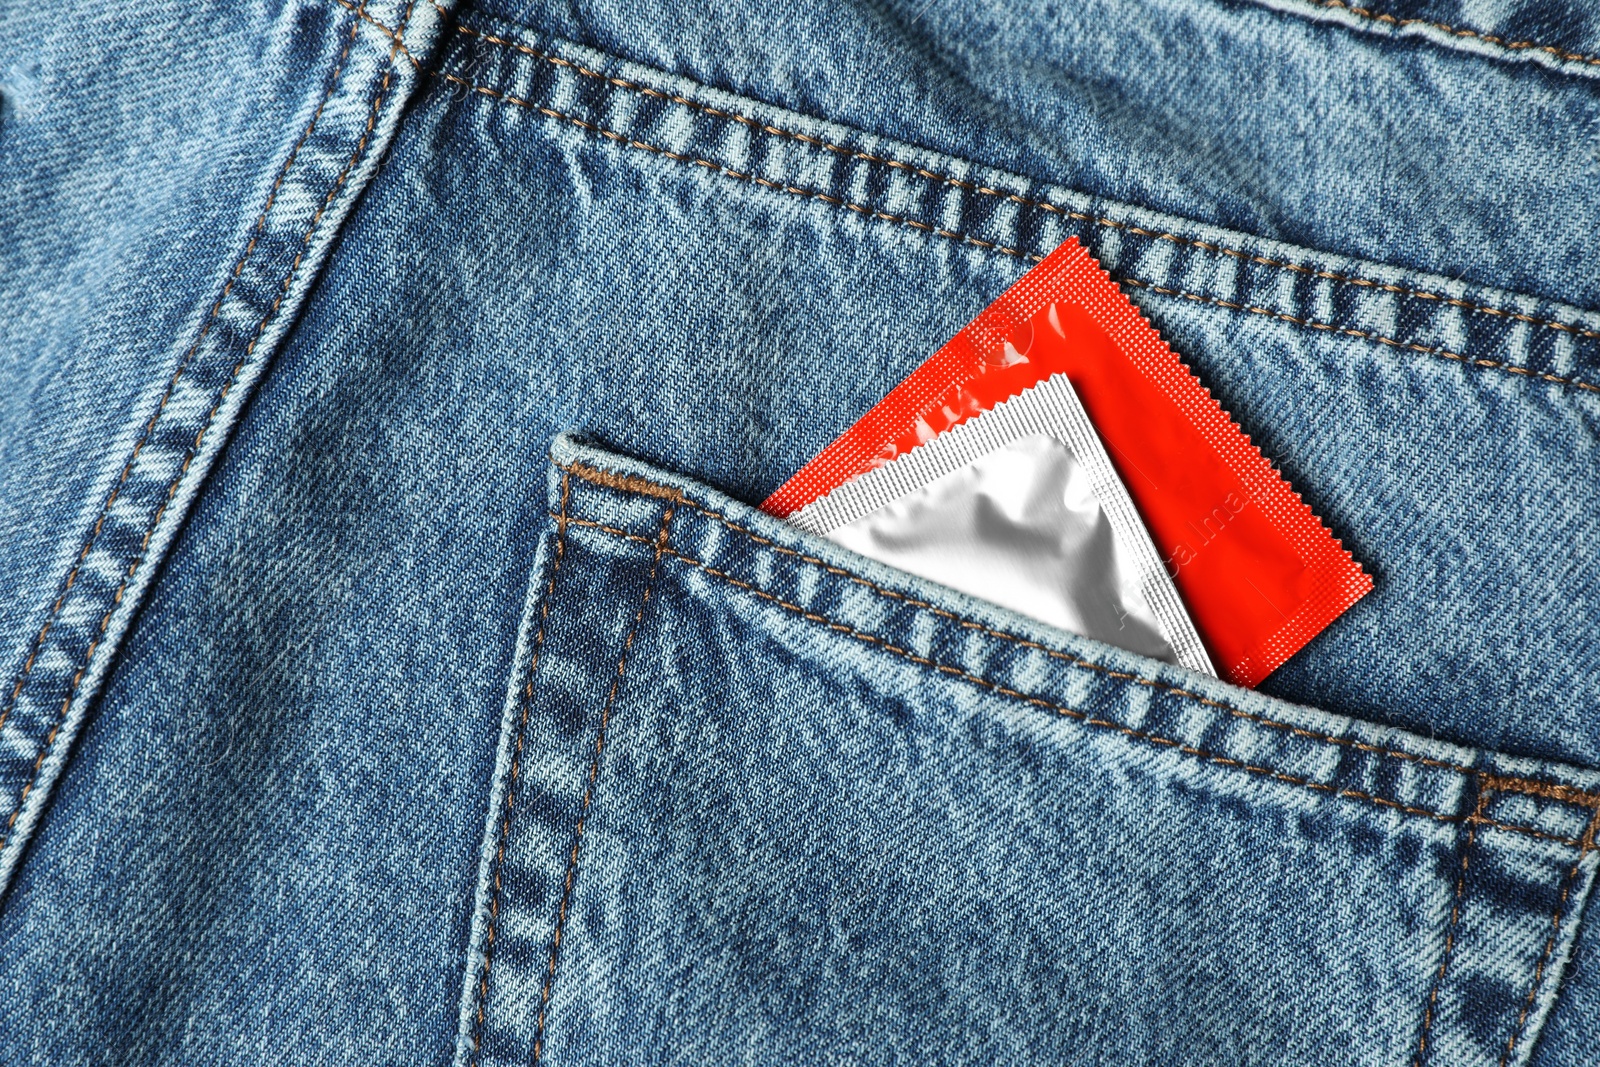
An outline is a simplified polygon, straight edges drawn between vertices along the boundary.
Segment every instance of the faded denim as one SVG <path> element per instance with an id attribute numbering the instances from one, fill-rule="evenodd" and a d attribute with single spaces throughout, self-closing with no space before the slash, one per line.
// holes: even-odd
<path id="1" fill-rule="evenodd" d="M 306 1 L 276 9 L 156 3 L 123 20 L 98 9 L 0 8 L 0 808 L 0 1061 L 22 1063 L 1031 1062 L 1586 1065 L 1600 1045 L 1600 936 L 1584 915 L 1597 865 L 1600 339 L 1594 155 L 1600 22 L 1564 5 L 1197 0 L 1069 5 L 484 4 Z M 1081 238 L 1369 571 L 1378 588 L 1253 694 L 1071 636 L 877 566 L 748 510 L 1035 261 L 1067 236 Z"/>

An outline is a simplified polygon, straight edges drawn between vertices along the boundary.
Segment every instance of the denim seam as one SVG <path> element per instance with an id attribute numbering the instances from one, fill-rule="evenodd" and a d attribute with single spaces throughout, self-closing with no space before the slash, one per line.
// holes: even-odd
<path id="1" fill-rule="evenodd" d="M 713 160 L 683 154 L 627 136 L 585 119 L 448 74 L 441 74 L 442 80 L 463 86 L 473 92 L 565 122 L 622 145 L 660 155 L 677 162 L 694 165 L 733 179 L 849 210 L 867 219 L 893 223 L 932 235 L 1031 262 L 1040 262 L 1046 257 L 905 217 L 891 214 L 814 189 L 789 185 L 725 166 Z M 1316 321 L 1253 305 L 1246 305 L 1192 292 L 1159 286 L 1118 274 L 1119 281 L 1164 295 L 1181 297 L 1243 313 L 1263 315 L 1309 329 L 1343 335 L 1457 362 L 1464 366 L 1495 370 L 1600 394 L 1600 384 L 1534 370 L 1498 360 L 1475 359 L 1437 346 L 1423 345 L 1357 329 Z"/>
<path id="2" fill-rule="evenodd" d="M 1537 996 L 1545 969 L 1548 965 L 1560 934 L 1572 890 L 1577 880 L 1584 859 L 1595 846 L 1596 833 L 1600 825 L 1600 810 L 1591 820 L 1581 841 L 1579 855 L 1567 874 L 1553 914 L 1550 932 L 1535 970 L 1533 979 L 1499 1062 L 1499 1067 L 1508 1067 Z"/>
<path id="3" fill-rule="evenodd" d="M 1600 385 L 1538 371 L 1502 360 L 1475 359 L 1444 348 L 1403 341 L 1355 328 L 1339 326 L 1293 315 L 1257 305 L 1242 304 L 1216 297 L 1161 286 L 1122 275 L 1117 279 L 1122 283 L 1166 296 L 1178 297 L 1192 301 L 1210 304 L 1230 310 L 1273 318 L 1306 328 L 1375 342 L 1390 347 L 1434 356 L 1474 367 L 1498 370 L 1525 377 L 1533 378 L 1600 394 Z"/>
<path id="4" fill-rule="evenodd" d="M 401 30 L 397 31 L 378 20 L 365 11 L 366 0 L 362 0 L 359 6 L 349 0 L 335 0 L 336 3 L 355 13 L 358 19 L 365 21 L 375 27 L 392 42 L 399 54 L 404 55 L 414 68 L 421 70 L 421 64 L 404 44 L 403 33 L 406 22 L 409 21 L 409 9 L 401 24 Z M 449 14 L 435 2 L 433 6 L 443 15 Z"/>
<path id="5" fill-rule="evenodd" d="M 664 509 L 658 534 L 654 541 L 655 553 L 638 608 L 620 655 L 616 673 L 602 709 L 588 779 L 573 833 L 573 842 L 566 869 L 564 886 L 557 913 L 550 949 L 546 976 L 542 986 L 531 1059 L 532 1067 L 538 1067 L 541 1058 L 549 1006 L 558 965 L 559 953 L 572 894 L 579 867 L 581 849 L 589 811 L 600 771 L 608 725 L 625 673 L 632 648 L 644 618 L 668 542 L 670 524 L 676 509 L 670 505 Z"/>
<path id="6" fill-rule="evenodd" d="M 102 505 L 98 516 L 66 576 L 44 624 L 31 643 L 28 655 L 0 714 L 0 728 L 4 725 L 26 683 L 41 646 L 58 616 L 84 562 L 101 532 L 107 517 L 156 425 L 170 401 L 192 358 L 215 321 L 220 308 L 256 247 L 267 216 L 274 204 L 283 182 L 290 172 L 304 143 L 314 130 L 324 108 L 336 89 L 358 28 L 354 20 L 343 50 L 329 79 L 328 87 L 308 123 L 282 165 L 252 229 L 252 234 L 196 337 L 171 377 L 154 412 L 147 421 L 126 462 L 115 485 Z"/>
<path id="7" fill-rule="evenodd" d="M 1481 41 L 1511 51 L 1536 51 L 1546 53 L 1561 59 L 1592 65 L 1600 65 L 1600 56 L 1566 50 L 1555 46 L 1527 40 L 1509 40 L 1503 37 L 1445 23 L 1421 18 L 1404 18 L 1353 5 L 1343 0 L 1305 0 L 1311 5 L 1328 9 L 1340 10 L 1368 21 L 1390 25 L 1398 29 L 1414 25 L 1426 26 L 1456 37 Z"/>
<path id="8" fill-rule="evenodd" d="M 921 655 L 782 599 L 694 557 L 669 549 L 666 554 L 811 621 L 919 664 L 1097 728 L 1112 729 L 1127 736 L 1177 750 L 1220 765 L 1232 767 L 1315 790 L 1445 822 L 1483 825 L 1572 847 L 1582 847 L 1583 841 L 1527 827 L 1499 822 L 1483 815 L 1481 807 L 1469 816 L 1449 815 L 1404 804 L 1361 791 L 1344 789 L 1237 760 L 1113 721 L 1094 718 L 1085 712 L 1017 690 Z M 1479 780 L 1485 793 L 1499 787 L 1536 786 L 1544 783 L 1494 777 L 1463 768 L 1466 774 Z M 652 540 L 591 521 L 569 516 L 568 523 L 590 527 L 637 542 L 655 544 Z M 1119 672 L 1107 671 L 1092 664 L 1077 664 L 1177 694 L 1195 696 Z M 979 626 L 987 633 L 1033 648 L 1040 647 Z M 1313 740 L 1349 743 L 1289 727 Z M 1287 724 L 1275 723 L 1241 711 L 1241 715 L 1266 725 L 1288 728 Z M 1413 758 L 1409 754 L 1378 750 L 1376 754 Z M 688 505 L 705 512 L 690 500 Z"/>
<path id="9" fill-rule="evenodd" d="M 895 159 L 863 151 L 765 123 L 746 116 L 591 69 L 553 54 L 458 24 L 456 31 L 539 59 L 582 75 L 641 95 L 680 104 L 713 117 L 731 120 L 758 132 L 784 138 L 850 158 L 880 164 L 973 193 L 1061 215 L 1068 218 L 1303 275 L 1423 300 L 1564 332 L 1589 339 L 1600 339 L 1600 331 L 1426 291 L 1275 259 L 1170 232 L 1157 231 L 988 186 L 981 185 Z M 446 74 L 446 80 L 462 81 Z"/>
<path id="10" fill-rule="evenodd" d="M 0 854 L 5 848 L 18 818 L 76 698 L 79 684 L 88 672 L 112 616 L 145 558 L 145 550 L 241 371 L 246 366 L 266 326 L 281 305 L 320 221 L 367 144 L 392 76 L 392 59 L 370 108 L 365 131 L 307 229 L 300 251 L 296 254 L 274 300 L 255 329 L 252 339 L 234 366 L 191 443 L 161 503 L 152 516 L 140 544 L 83 655 L 83 660 L 70 681 L 67 693 L 38 752 L 30 775 L 16 798 L 0 836 Z M 175 389 L 256 244 L 265 219 L 288 172 L 338 84 L 359 20 L 353 20 L 352 31 L 324 96 L 277 177 L 245 249 L 196 338 L 169 382 L 158 408 L 147 423 L 72 568 L 10 696 L 5 714 L 0 714 L 1 727 L 23 689 L 32 664 L 104 522 L 141 449 L 147 443 Z"/>
<path id="11" fill-rule="evenodd" d="M 504 861 L 515 809 L 516 790 L 520 776 L 520 765 L 530 713 L 535 675 L 541 660 L 556 579 L 564 559 L 568 522 L 568 505 L 570 497 L 570 474 L 563 474 L 560 513 L 557 519 L 556 547 L 550 575 L 544 593 L 539 626 L 534 642 L 527 678 L 523 688 L 518 729 L 509 774 L 504 814 L 497 843 L 492 893 L 486 926 L 484 957 L 479 977 L 473 1039 L 473 1064 L 477 1063 L 481 1049 L 486 1005 L 500 901 L 503 888 Z"/>
<path id="12" fill-rule="evenodd" d="M 680 494 L 679 501 L 771 550 L 819 567 L 828 573 L 867 588 L 880 595 L 926 611 L 968 629 L 1042 653 L 1075 668 L 1096 672 L 1226 712 L 1232 716 L 1307 740 L 1354 749 L 1370 755 L 1394 758 L 1479 779 L 1490 789 L 1536 796 L 1600 810 L 1600 797 L 1556 783 L 1494 775 L 1475 768 L 1322 733 L 1274 720 L 1179 687 L 1101 665 L 962 617 L 914 597 L 888 589 L 820 559 L 777 544 Z M 1571 846 L 1581 845 L 1580 840 L 1474 816 L 1472 821 Z M 596 521 L 568 516 L 567 523 L 592 528 L 636 543 L 651 544 L 651 539 Z M 580 466 L 568 470 L 589 481 L 590 474 L 607 474 Z"/>
<path id="13" fill-rule="evenodd" d="M 818 190 L 785 184 L 733 169 L 715 161 L 688 155 L 632 138 L 570 114 L 477 84 L 451 74 L 443 74 L 442 79 L 504 103 L 532 110 L 547 117 L 564 121 L 617 143 L 663 156 L 677 162 L 695 165 L 733 179 L 841 207 L 869 218 L 904 225 L 924 232 L 1009 256 L 1039 262 L 1045 257 L 946 229 L 903 216 L 877 211 L 869 206 L 849 201 Z"/>
<path id="14" fill-rule="evenodd" d="M 98 625 L 98 634 L 87 647 L 82 663 L 74 675 L 64 702 L 37 755 L 32 773 L 20 792 L 0 836 L 0 853 L 5 849 L 10 833 L 37 778 L 40 770 L 76 697 L 78 685 L 87 672 L 100 645 L 99 635 L 103 635 L 124 593 L 145 559 L 145 550 L 176 492 L 183 476 L 187 472 L 239 375 L 253 354 L 267 324 L 280 306 L 298 270 L 304 254 L 324 215 L 366 146 L 375 126 L 377 114 L 387 93 L 392 75 L 392 52 L 390 69 L 386 70 L 368 113 L 366 127 L 354 149 L 307 228 L 300 251 L 296 254 L 279 288 L 279 292 L 256 327 L 251 340 L 235 364 L 191 443 L 177 472 L 166 491 L 166 498 L 154 513 L 140 542 L 140 550 L 131 562 Z M 210 325 L 230 286 L 237 277 L 257 237 L 253 236 L 223 292 L 214 304 L 206 325 Z M 171 380 L 164 401 L 169 398 L 187 363 L 188 355 Z M 98 530 L 109 511 L 112 500 L 109 496 L 94 529 Z M 315 115 L 319 115 L 336 84 L 336 79 L 330 79 L 330 87 Z M 23 686 L 20 679 L 11 697 L 13 705 Z M 136 458 L 136 451 L 124 467 L 124 478 Z M 79 564 L 93 542 L 92 535 L 79 557 Z M 204 335 L 204 328 L 190 350 L 190 355 L 197 348 Z M 159 407 L 147 426 L 153 426 L 162 413 Z M 312 128 L 310 124 L 296 146 L 296 152 Z M 278 177 L 279 184 L 288 172 L 288 162 Z M 70 578 L 64 585 L 63 596 L 71 584 Z M 348 55 L 349 42 L 340 59 Z M 138 444 L 148 440 L 148 431 Z M 279 185 L 275 184 L 272 195 L 276 194 Z M 410 3 L 405 16 L 409 20 Z M 259 219 L 265 219 L 265 207 Z"/>
<path id="15" fill-rule="evenodd" d="M 1369 754 L 1390 757 L 1471 777 L 1489 791 L 1519 793 L 1600 811 L 1600 793 L 1590 793 L 1560 783 L 1496 774 L 1480 769 L 1312 731 L 1264 717 L 1182 688 L 1107 667 L 962 617 L 921 600 L 893 591 L 813 556 L 779 545 L 730 519 L 721 512 L 697 502 L 678 489 L 635 476 L 605 471 L 582 462 L 556 468 L 593 484 L 627 493 L 651 496 L 686 506 L 774 552 L 788 555 L 850 581 L 887 598 L 897 600 L 983 634 L 1059 659 L 1074 667 L 1133 682 L 1192 702 L 1223 710 L 1234 716 L 1313 741 L 1354 748 Z M 1502 825 L 1480 816 L 1476 822 L 1577 846 L 1583 841 L 1544 833 L 1531 828 Z M 569 516 L 567 522 L 599 529 L 629 540 L 640 536 L 601 523 Z M 995 684 L 978 678 L 985 685 Z M 703 561 L 688 560 L 703 566 Z"/>
<path id="16" fill-rule="evenodd" d="M 951 666 L 892 644 L 885 639 L 854 628 L 780 598 L 692 556 L 670 550 L 665 554 L 829 629 L 877 647 L 915 663 L 988 690 L 1058 714 L 1091 727 L 1110 730 L 1128 737 L 1166 747 L 1217 765 L 1235 769 L 1342 798 L 1358 800 L 1411 815 L 1422 816 L 1442 822 L 1482 825 L 1579 848 L 1582 841 L 1526 827 L 1501 823 L 1476 813 L 1468 816 L 1450 815 L 1401 803 L 1363 791 L 1341 788 L 1270 768 L 1251 764 L 1111 720 L 1096 718 L 1089 713 L 1008 687 L 957 667 Z"/>
<path id="17" fill-rule="evenodd" d="M 1450 921 L 1447 927 L 1443 954 L 1432 983 L 1424 1014 L 1417 1048 L 1413 1058 L 1413 1067 L 1420 1067 L 1427 1049 L 1432 1024 L 1436 1014 L 1437 1000 L 1450 964 L 1455 943 L 1455 935 L 1461 914 L 1471 850 L 1475 841 L 1477 823 L 1471 821 L 1462 851 Z M 1474 811 L 1474 816 L 1481 816 L 1492 792 L 1489 787 L 1479 789 Z"/>

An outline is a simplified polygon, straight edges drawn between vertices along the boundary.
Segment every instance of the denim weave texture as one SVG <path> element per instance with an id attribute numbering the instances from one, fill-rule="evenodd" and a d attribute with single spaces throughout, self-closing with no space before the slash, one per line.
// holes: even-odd
<path id="1" fill-rule="evenodd" d="M 1600 1045 L 1600 934 L 1586 912 L 1600 860 L 1600 569 L 1600 197 L 1600 19 L 1571 3 L 1095 0 L 1080 4 L 735 2 L 315 0 L 229 5 L 157 1 L 136 12 L 0 4 L 0 1063 L 1086 1063 L 1584 1067 Z M 1106 647 L 871 563 L 751 509 L 1025 271 L 1068 237 L 1081 241 L 1369 572 L 1377 588 L 1254 693 Z"/>

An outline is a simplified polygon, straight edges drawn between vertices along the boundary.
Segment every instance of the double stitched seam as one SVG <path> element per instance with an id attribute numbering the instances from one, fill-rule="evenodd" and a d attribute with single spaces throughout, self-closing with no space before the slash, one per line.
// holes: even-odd
<path id="1" fill-rule="evenodd" d="M 1219 298 L 1161 286 L 1123 276 L 1117 279 L 1124 284 L 1162 294 L 1210 304 L 1230 310 L 1269 317 L 1306 328 L 1358 338 L 1397 348 L 1435 356 L 1471 366 L 1497 370 L 1599 393 L 1600 385 L 1534 370 L 1504 361 L 1470 357 L 1439 347 L 1403 341 L 1367 331 L 1325 323 L 1295 316 L 1257 305 L 1247 305 Z"/>
<path id="2" fill-rule="evenodd" d="M 1280 260 L 1170 232 L 1157 231 L 988 186 L 779 127 L 739 114 L 590 69 L 565 58 L 459 25 L 456 31 L 536 58 L 578 74 L 647 97 L 673 102 L 716 118 L 734 121 L 760 132 L 797 142 L 849 158 L 874 163 L 910 173 L 926 180 L 1087 223 L 1261 265 L 1352 286 L 1366 288 L 1504 318 L 1591 339 L 1600 339 L 1600 331 L 1432 292 Z"/>
<path id="3" fill-rule="evenodd" d="M 1546 53 L 1561 59 L 1600 66 L 1600 56 L 1570 51 L 1554 46 L 1527 40 L 1512 40 L 1447 23 L 1418 18 L 1402 18 L 1347 3 L 1343 0 L 1306 0 L 1314 6 L 1344 11 L 1366 20 L 1399 28 L 1417 25 L 1430 27 L 1456 37 L 1478 40 L 1513 51 L 1531 50 Z"/>
<path id="4" fill-rule="evenodd" d="M 870 590 L 879 595 L 925 611 L 967 629 L 1038 652 L 1074 667 L 1133 683 L 1223 711 L 1233 716 L 1300 738 L 1350 748 L 1368 754 L 1407 761 L 1480 779 L 1496 790 L 1522 793 L 1592 808 L 1600 808 L 1600 796 L 1555 783 L 1493 775 L 1472 767 L 1313 731 L 1256 714 L 1182 688 L 1104 666 L 960 616 L 922 600 L 888 589 L 821 559 L 780 545 L 679 493 L 674 499 L 774 552 L 791 557 Z M 640 543 L 651 543 L 649 539 L 606 524 L 571 516 L 566 521 Z M 1521 827 L 1503 827 L 1573 845 L 1580 843 L 1575 839 Z M 580 464 L 564 469 L 588 481 L 606 473 Z"/>
<path id="5" fill-rule="evenodd" d="M 1175 750 L 1218 765 L 1238 769 L 1304 788 L 1444 822 L 1483 825 L 1577 847 L 1581 842 L 1531 828 L 1496 822 L 1476 812 L 1469 816 L 1449 815 L 1408 805 L 1362 791 L 1344 789 L 1266 767 L 1250 764 L 1146 731 L 1139 730 L 1114 721 L 1095 718 L 1082 711 L 1001 684 L 895 645 L 883 638 L 855 629 L 824 614 L 813 612 L 774 595 L 698 559 L 670 549 L 666 555 L 826 628 L 968 683 L 1099 729 L 1109 729 L 1128 737 Z M 572 517 L 570 523 L 598 528 L 635 541 L 653 543 L 649 539 Z"/>
<path id="6" fill-rule="evenodd" d="M 462 86 L 475 93 L 567 123 L 624 146 L 650 152 L 681 163 L 697 166 L 728 178 L 841 208 L 869 219 L 903 226 L 935 236 L 1037 264 L 1046 256 L 933 225 L 905 216 L 889 213 L 815 189 L 786 184 L 725 166 L 713 160 L 684 154 L 621 134 L 598 124 L 536 102 L 499 91 L 451 74 L 443 74 L 441 79 Z M 1182 297 L 1244 313 L 1262 314 L 1303 327 L 1348 336 L 1455 361 L 1464 365 L 1502 371 L 1600 394 L 1600 385 L 1516 366 L 1504 361 L 1476 359 L 1437 346 L 1428 346 L 1262 308 L 1119 276 L 1119 281 L 1165 295 Z M 1148 233 L 1122 224 L 1121 229 Z"/>
<path id="7" fill-rule="evenodd" d="M 1466 879 L 1477 828 L 1492 790 L 1481 785 L 1462 852 L 1449 925 L 1446 929 L 1445 945 L 1440 964 L 1434 977 L 1426 1004 L 1418 1045 L 1413 1060 L 1413 1067 L 1420 1067 L 1427 1048 L 1432 1025 L 1437 1013 L 1437 1000 L 1451 961 L 1456 939 L 1456 934 L 1463 906 Z"/>
<path id="8" fill-rule="evenodd" d="M 593 758 L 573 835 L 573 842 L 566 869 L 563 891 L 558 908 L 550 949 L 547 972 L 541 991 L 532 1054 L 532 1064 L 537 1067 L 542 1054 L 545 1029 L 563 934 L 578 870 L 585 828 L 601 766 L 608 725 L 625 673 L 632 647 L 641 626 L 667 546 L 670 524 L 675 509 L 669 505 L 663 513 L 655 543 L 655 551 L 639 606 L 623 646 L 616 673 L 602 709 L 596 737 Z"/>
<path id="9" fill-rule="evenodd" d="M 729 168 L 715 161 L 680 153 L 629 137 L 572 115 L 468 81 L 455 75 L 445 74 L 443 80 L 460 85 L 476 93 L 568 123 L 617 143 L 663 156 L 674 161 L 698 166 L 730 178 L 843 208 L 872 219 L 891 222 L 941 237 L 1034 262 L 1042 261 L 1042 256 L 938 227 L 904 216 L 878 211 L 866 205 L 849 201 L 818 190 L 786 184 Z"/>
<path id="10" fill-rule="evenodd" d="M 540 623 L 534 642 L 527 678 L 522 691 L 520 715 L 495 859 L 483 961 L 477 990 L 473 1042 L 473 1064 L 477 1064 L 481 1049 L 488 987 L 503 885 L 504 862 L 515 810 L 515 802 L 536 676 L 549 624 L 554 586 L 563 561 L 569 520 L 570 474 L 564 474 L 562 480 L 560 512 L 556 518 L 557 530 L 556 546 L 551 572 L 542 597 Z"/>
<path id="11" fill-rule="evenodd" d="M 358 29 L 358 23 L 353 20 L 350 33 L 321 100 L 279 171 L 247 243 L 195 339 L 180 361 L 153 413 L 144 428 L 66 577 L 44 625 L 31 642 L 28 655 L 0 714 L 0 729 L 4 725 L 30 674 L 40 648 L 53 626 L 88 554 L 92 549 L 137 460 L 195 354 L 215 320 L 222 305 L 257 245 L 267 216 L 276 200 L 280 187 L 293 166 L 303 145 L 315 128 L 326 105 L 336 88 Z"/>
<path id="12" fill-rule="evenodd" d="M 1530 988 L 1519 1013 L 1499 1062 L 1499 1067 L 1507 1067 L 1514 1053 L 1536 999 L 1545 970 L 1551 958 L 1560 934 L 1571 892 L 1579 875 L 1584 858 L 1596 846 L 1596 836 L 1600 829 L 1600 810 L 1591 820 L 1580 845 L 1579 855 L 1567 874 L 1552 918 L 1551 929 L 1537 965 Z"/>
<path id="13" fill-rule="evenodd" d="M 1338 797 L 1357 800 L 1411 815 L 1423 816 L 1442 822 L 1484 825 L 1576 846 L 1580 842 L 1530 828 L 1498 823 L 1477 813 L 1470 816 L 1449 815 L 1408 805 L 1362 791 L 1344 789 L 1263 766 L 1254 765 L 1111 720 L 1100 719 L 1081 711 L 1001 684 L 900 647 L 885 640 L 789 602 L 691 556 L 671 551 L 667 555 L 810 621 L 933 670 L 1090 726 L 1109 730 L 1134 739 L 1175 750 L 1214 764 L 1236 769 Z"/>
<path id="14" fill-rule="evenodd" d="M 1493 774 L 1466 765 L 1434 759 L 1306 729 L 1255 714 L 1188 690 L 1106 667 L 962 617 L 917 598 L 891 590 L 813 556 L 780 545 L 731 520 L 721 512 L 694 501 L 679 490 L 635 476 L 615 474 L 580 462 L 557 468 L 591 483 L 618 490 L 672 500 L 771 550 L 815 566 L 868 589 L 881 596 L 918 608 L 968 629 L 1039 652 L 1073 666 L 1131 682 L 1229 713 L 1233 716 L 1309 740 L 1352 748 L 1368 754 L 1395 758 L 1472 777 L 1491 791 L 1519 793 L 1600 810 L 1600 796 L 1562 784 Z M 1471 821 L 1576 846 L 1581 841 L 1528 828 L 1500 824 L 1476 814 L 1468 817 Z M 569 516 L 567 522 L 643 543 L 651 540 L 595 521 Z"/>
<path id="15" fill-rule="evenodd" d="M 67 694 L 38 753 L 30 775 L 15 801 L 0 837 L 0 851 L 4 850 L 28 796 L 37 781 L 44 762 L 75 700 L 80 683 L 87 673 L 123 595 L 144 561 L 146 548 L 198 452 L 205 437 L 238 377 L 252 355 L 268 323 L 281 305 L 322 217 L 343 185 L 351 169 L 366 147 L 392 76 L 394 54 L 391 50 L 389 67 L 374 98 L 363 134 L 322 204 L 316 212 L 275 298 L 256 328 L 251 341 L 232 369 L 228 378 L 186 452 L 185 457 L 141 539 L 139 550 L 130 563 L 84 654 L 83 661 L 70 682 Z M 153 415 L 127 463 L 116 488 L 108 498 L 56 604 L 25 666 L 30 667 L 45 634 L 53 623 L 62 601 L 76 576 L 134 462 L 169 400 L 176 385 L 204 337 L 260 236 L 262 223 L 290 167 L 335 88 L 354 37 L 354 31 L 341 54 L 339 69 L 330 80 L 330 86 L 276 181 L 253 234 L 222 293 L 214 304 L 205 326 L 170 381 L 157 412 Z M 12 706 L 23 686 L 24 676 L 12 690 Z M 405 14 L 408 19 L 411 8 L 409 3 Z"/>

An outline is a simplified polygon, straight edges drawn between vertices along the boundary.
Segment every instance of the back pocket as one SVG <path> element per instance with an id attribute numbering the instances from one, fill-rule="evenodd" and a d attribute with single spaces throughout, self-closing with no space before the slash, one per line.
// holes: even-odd
<path id="1" fill-rule="evenodd" d="M 552 451 L 550 510 L 507 707 L 461 1011 L 460 1060 L 486 1064 L 781 1062 L 1291 1064 L 1521 1063 L 1552 1001 L 1600 855 L 1593 849 L 1600 774 L 1452 746 L 1264 697 L 1054 629 L 865 560 L 686 479 L 563 437 Z"/>

